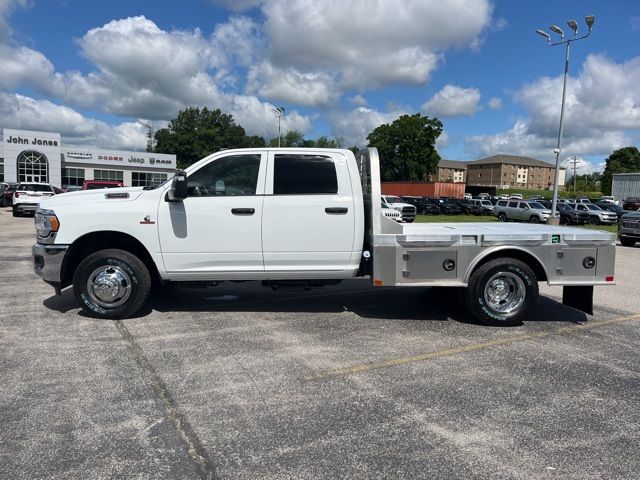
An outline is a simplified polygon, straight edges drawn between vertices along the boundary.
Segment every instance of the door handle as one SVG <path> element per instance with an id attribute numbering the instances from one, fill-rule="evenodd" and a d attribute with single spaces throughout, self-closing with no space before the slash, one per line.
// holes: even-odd
<path id="1" fill-rule="evenodd" d="M 256 209 L 252 208 L 232 208 L 231 210 L 232 214 L 242 216 L 249 216 L 254 214 Z"/>
<path id="2" fill-rule="evenodd" d="M 343 215 L 347 213 L 349 208 L 345 207 L 328 207 L 324 209 L 327 214 L 336 215 Z"/>

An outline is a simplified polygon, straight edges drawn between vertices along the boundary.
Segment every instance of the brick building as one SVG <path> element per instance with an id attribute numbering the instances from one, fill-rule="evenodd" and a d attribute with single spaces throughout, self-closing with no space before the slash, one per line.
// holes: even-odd
<path id="1" fill-rule="evenodd" d="M 438 170 L 436 175 L 429 175 L 429 181 L 434 182 L 442 182 L 465 183 L 466 179 L 466 172 L 467 162 L 447 160 L 440 160 L 438 164 Z"/>
<path id="2" fill-rule="evenodd" d="M 553 185 L 555 172 L 555 165 L 528 157 L 509 155 L 496 155 L 466 163 L 466 185 L 489 186 L 500 188 L 542 189 L 551 189 Z M 559 190 L 564 190 L 565 184 L 566 169 L 561 166 L 559 177 Z"/>

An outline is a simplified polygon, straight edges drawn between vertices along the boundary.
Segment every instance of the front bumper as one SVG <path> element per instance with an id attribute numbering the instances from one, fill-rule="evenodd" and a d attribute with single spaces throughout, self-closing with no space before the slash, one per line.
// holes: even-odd
<path id="1" fill-rule="evenodd" d="M 67 245 L 49 245 L 35 244 L 32 248 L 32 253 L 34 264 L 34 272 L 46 282 L 53 286 L 58 292 L 62 281 L 62 271 L 64 259 L 69 246 Z"/>

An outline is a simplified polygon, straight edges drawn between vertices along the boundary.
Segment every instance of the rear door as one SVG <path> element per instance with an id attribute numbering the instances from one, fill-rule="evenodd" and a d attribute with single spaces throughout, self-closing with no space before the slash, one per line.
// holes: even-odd
<path id="1" fill-rule="evenodd" d="M 341 153 L 314 152 L 310 150 L 305 153 L 269 151 L 267 177 L 263 210 L 262 233 L 264 266 L 266 271 L 338 271 L 348 268 L 354 247 L 355 219 L 354 202 L 346 159 Z"/>

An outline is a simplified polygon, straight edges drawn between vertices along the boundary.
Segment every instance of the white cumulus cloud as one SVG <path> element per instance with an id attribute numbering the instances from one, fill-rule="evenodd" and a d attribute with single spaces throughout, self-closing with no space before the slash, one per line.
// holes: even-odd
<path id="1" fill-rule="evenodd" d="M 470 116 L 476 113 L 481 96 L 480 91 L 476 88 L 465 88 L 455 85 L 447 84 L 430 99 L 422 105 L 421 110 L 430 116 L 441 117 L 449 117 Z"/>

